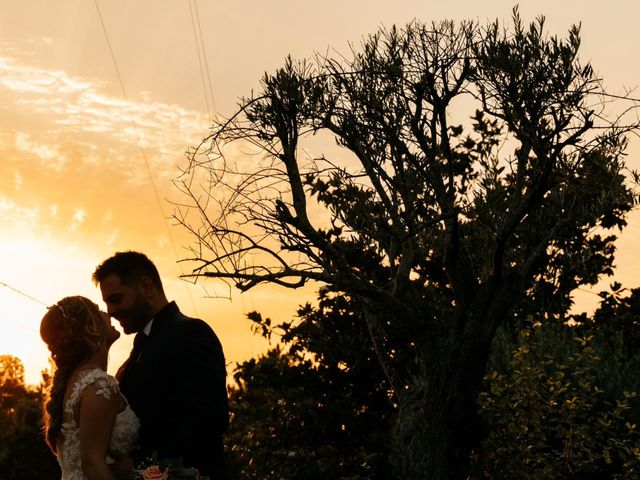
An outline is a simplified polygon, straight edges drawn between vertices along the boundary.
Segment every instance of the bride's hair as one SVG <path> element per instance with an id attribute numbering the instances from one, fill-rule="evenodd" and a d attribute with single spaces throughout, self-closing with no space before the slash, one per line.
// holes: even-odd
<path id="1" fill-rule="evenodd" d="M 79 296 L 65 297 L 54 305 L 50 307 L 42 319 L 40 326 L 40 335 L 49 348 L 54 368 L 53 378 L 49 387 L 43 413 L 45 440 L 52 451 L 56 452 L 56 439 L 61 429 L 63 418 L 63 400 L 67 384 L 72 373 L 77 367 L 91 358 L 104 343 L 104 327 L 101 326 L 99 309 L 93 302 L 86 298 Z"/>

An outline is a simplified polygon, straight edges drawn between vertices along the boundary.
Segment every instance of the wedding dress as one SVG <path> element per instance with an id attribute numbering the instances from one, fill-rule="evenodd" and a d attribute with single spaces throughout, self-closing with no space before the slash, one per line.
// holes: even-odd
<path id="1" fill-rule="evenodd" d="M 81 469 L 79 427 L 77 416 L 82 393 L 87 386 L 92 385 L 96 388 L 95 394 L 110 400 L 112 395 L 121 395 L 115 379 L 104 371 L 96 368 L 81 373 L 73 386 L 71 393 L 64 404 L 63 419 L 61 430 L 61 437 L 57 449 L 57 458 L 62 471 L 62 480 L 85 480 L 86 477 Z M 139 430 L 139 420 L 127 402 L 126 408 L 116 415 L 110 441 L 107 463 L 112 462 L 116 458 L 129 454 L 137 443 Z"/>

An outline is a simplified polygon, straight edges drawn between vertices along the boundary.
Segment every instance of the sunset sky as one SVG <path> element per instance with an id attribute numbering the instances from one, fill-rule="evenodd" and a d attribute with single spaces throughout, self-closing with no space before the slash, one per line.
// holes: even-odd
<path id="1" fill-rule="evenodd" d="M 185 269 L 175 262 L 184 252 L 187 237 L 167 220 L 178 193 L 172 184 L 187 148 L 206 136 L 212 113 L 231 114 L 238 97 L 249 95 L 263 73 L 279 67 L 287 54 L 299 59 L 331 47 L 342 53 L 381 25 L 403 24 L 415 18 L 421 20 L 510 18 L 512 1 L 325 0 L 321 2 L 189 0 L 98 0 L 107 39 L 94 0 L 0 0 L 0 282 L 34 297 L 30 299 L 0 284 L 0 354 L 14 354 L 25 362 L 28 383 L 37 383 L 49 356 L 37 333 L 45 305 L 67 295 L 82 294 L 102 305 L 99 292 L 89 279 L 96 264 L 116 251 L 132 249 L 146 252 L 159 266 L 169 297 L 177 301 L 185 313 L 200 316 L 211 324 L 223 342 L 231 374 L 235 362 L 260 354 L 266 345 L 252 334 L 244 315 L 254 308 L 277 321 L 289 320 L 299 304 L 314 298 L 314 287 L 293 291 L 266 285 L 244 295 L 231 291 L 231 300 L 207 296 L 227 296 L 229 292 L 211 281 L 191 285 L 177 278 Z M 525 20 L 544 13 L 550 31 L 563 35 L 572 23 L 582 22 L 582 60 L 590 60 L 611 91 L 617 94 L 640 83 L 638 0 L 584 1 L 520 1 L 520 11 Z M 616 278 L 628 287 L 638 286 L 640 217 L 635 211 L 619 242 Z M 114 371 L 127 355 L 132 338 L 121 338 L 112 349 L 109 371 Z M 629 152 L 629 166 L 640 168 L 640 140 L 633 138 Z M 591 310 L 598 297 L 584 291 L 577 296 L 578 309 Z M 107 38 L 121 76 L 117 76 Z"/>

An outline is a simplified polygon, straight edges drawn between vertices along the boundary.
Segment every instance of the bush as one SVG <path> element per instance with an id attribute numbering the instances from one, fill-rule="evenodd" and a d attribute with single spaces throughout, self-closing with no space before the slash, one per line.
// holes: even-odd
<path id="1" fill-rule="evenodd" d="M 637 418 L 640 405 L 637 392 L 625 391 L 614 400 L 610 400 L 598 380 L 604 363 L 598 353 L 603 347 L 594 343 L 594 335 L 587 335 L 564 325 L 551 323 L 544 325 L 538 324 L 520 334 L 518 345 L 512 356 L 511 371 L 506 373 L 492 372 L 486 377 L 487 388 L 480 398 L 482 416 L 489 427 L 488 435 L 473 458 L 474 470 L 473 478 L 510 479 L 635 479 L 640 478 L 640 438 L 638 431 Z"/>

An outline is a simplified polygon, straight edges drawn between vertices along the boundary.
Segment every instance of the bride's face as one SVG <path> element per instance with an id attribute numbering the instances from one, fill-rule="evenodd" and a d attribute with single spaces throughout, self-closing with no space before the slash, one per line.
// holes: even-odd
<path id="1" fill-rule="evenodd" d="M 99 336 L 99 345 L 104 345 L 108 349 L 120 337 L 120 333 L 113 325 L 109 314 L 101 310 L 99 306 L 92 302 L 85 300 L 90 311 L 90 317 L 87 322 L 88 323 L 87 328 Z"/>
<path id="2" fill-rule="evenodd" d="M 112 324 L 111 320 L 111 316 L 106 312 L 100 311 L 100 315 L 104 322 L 105 328 L 105 338 L 107 347 L 109 347 L 120 337 L 120 333 Z"/>

